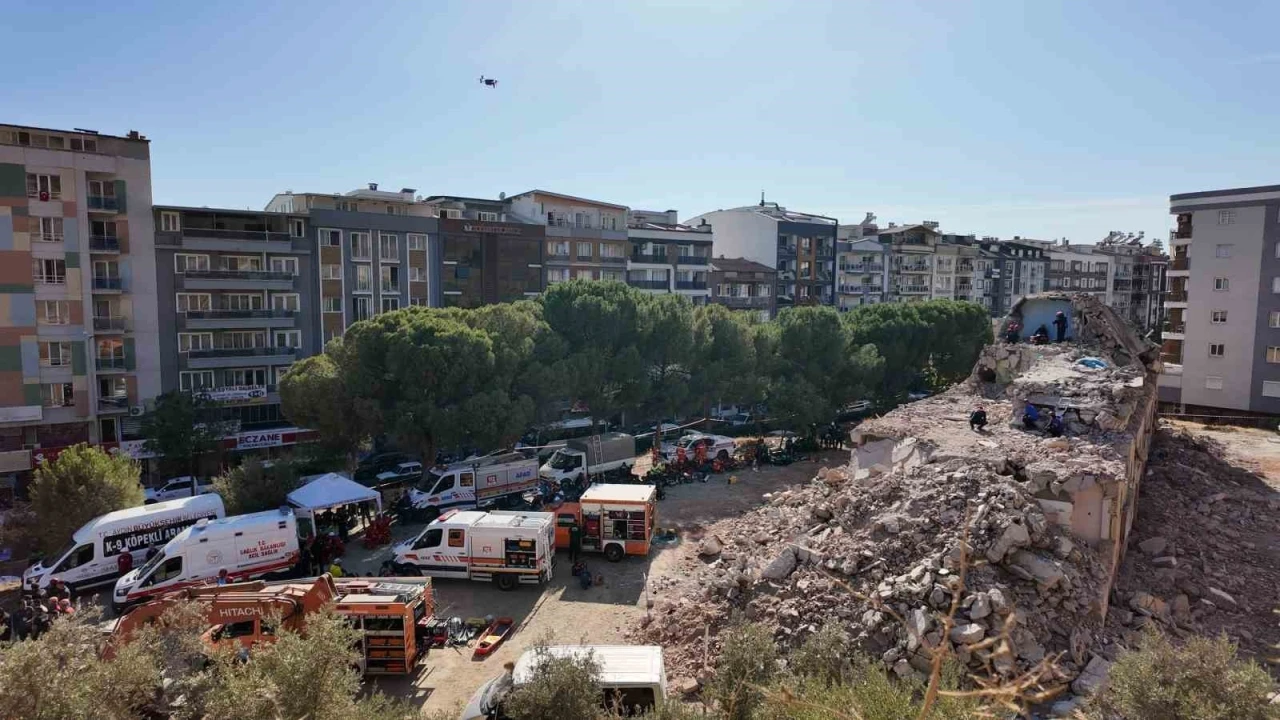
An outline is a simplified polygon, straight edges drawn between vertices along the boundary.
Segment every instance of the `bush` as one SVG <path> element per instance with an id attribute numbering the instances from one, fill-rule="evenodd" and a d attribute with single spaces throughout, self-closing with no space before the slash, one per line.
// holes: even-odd
<path id="1" fill-rule="evenodd" d="M 1269 704 L 1267 694 L 1273 689 L 1269 674 L 1256 664 L 1237 659 L 1235 646 L 1224 635 L 1217 638 L 1192 637 L 1184 646 L 1176 647 L 1165 635 L 1150 630 L 1143 638 L 1140 649 L 1122 654 L 1110 670 L 1107 686 L 1091 705 L 1092 717 L 1125 720 L 1154 720 L 1168 718 L 1185 718 L 1197 720 L 1264 720 L 1280 718 L 1280 707 Z"/>
<path id="2" fill-rule="evenodd" d="M 854 708 L 860 720 L 895 720 L 918 717 L 925 688 L 924 682 L 904 680 L 891 676 L 881 667 L 856 654 L 843 658 L 839 682 L 831 682 L 829 676 L 811 676 L 793 677 L 775 684 L 761 708 L 754 716 L 759 720 L 826 720 Z M 926 717 L 930 720 L 967 720 L 993 716 L 981 712 L 979 701 L 962 698 L 939 697 Z M 939 686 L 944 690 L 957 689 L 961 670 L 950 664 L 945 669 Z"/>
<path id="3" fill-rule="evenodd" d="M 602 713 L 600 706 L 602 691 L 598 681 L 600 665 L 591 653 L 565 656 L 552 656 L 544 645 L 533 649 L 539 656 L 536 673 L 531 681 L 513 690 L 503 703 L 504 713 L 513 720 L 596 720 Z"/>
<path id="4" fill-rule="evenodd" d="M 61 452 L 52 462 L 43 461 L 37 466 L 30 490 L 31 508 L 38 520 L 37 535 L 38 544 L 45 553 L 55 552 L 69 541 L 74 532 L 90 520 L 105 513 L 143 504 L 144 496 L 139 480 L 140 473 L 138 464 L 125 455 L 113 455 L 85 444 L 78 444 Z"/>
<path id="5" fill-rule="evenodd" d="M 259 460 L 249 459 L 213 480 L 214 490 L 222 497 L 228 514 L 233 515 L 264 511 L 278 508 L 286 504 L 288 494 L 299 486 L 299 481 L 290 463 L 282 462 L 266 467 Z"/>
<path id="6" fill-rule="evenodd" d="M 826 625 L 816 633 L 808 637 L 802 645 L 791 653 L 788 659 L 788 669 L 793 676 L 819 683 L 834 684 L 848 679 L 852 669 L 853 649 L 849 636 L 836 625 Z"/>
<path id="7" fill-rule="evenodd" d="M 741 720 L 751 717 L 763 698 L 762 688 L 772 681 L 777 672 L 778 651 L 770 633 L 765 627 L 753 623 L 726 631 L 716 675 L 707 686 L 704 695 L 708 699 L 716 702 L 726 720 Z"/>

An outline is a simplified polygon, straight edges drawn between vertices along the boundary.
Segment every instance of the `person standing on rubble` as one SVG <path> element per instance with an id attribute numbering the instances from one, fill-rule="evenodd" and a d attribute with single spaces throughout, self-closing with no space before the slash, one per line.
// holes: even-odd
<path id="1" fill-rule="evenodd" d="M 1053 321 L 1056 331 L 1056 342 L 1061 343 L 1065 341 L 1066 334 L 1068 323 L 1067 317 L 1063 311 L 1058 311 Z"/>
<path id="2" fill-rule="evenodd" d="M 1039 412 L 1037 407 L 1029 401 L 1025 405 L 1022 421 L 1026 430 L 1036 430 L 1039 419 Z"/>

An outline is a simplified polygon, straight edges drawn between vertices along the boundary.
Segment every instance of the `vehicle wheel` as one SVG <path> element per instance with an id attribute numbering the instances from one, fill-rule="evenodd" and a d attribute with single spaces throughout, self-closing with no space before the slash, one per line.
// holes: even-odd
<path id="1" fill-rule="evenodd" d="M 518 578 L 513 574 L 507 573 L 503 573 L 495 576 L 494 582 L 500 591 L 513 591 L 518 585 Z"/>
<path id="2" fill-rule="evenodd" d="M 605 548 L 604 554 L 606 559 L 610 562 L 618 562 L 622 560 L 625 554 L 622 546 L 616 544 L 612 544 Z"/>
<path id="3" fill-rule="evenodd" d="M 727 462 L 729 457 L 728 451 L 723 449 L 719 451 L 716 457 L 722 462 Z"/>

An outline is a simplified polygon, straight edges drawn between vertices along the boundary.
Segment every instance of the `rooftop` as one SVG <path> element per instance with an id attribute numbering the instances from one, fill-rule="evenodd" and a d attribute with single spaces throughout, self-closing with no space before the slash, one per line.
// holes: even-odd
<path id="1" fill-rule="evenodd" d="M 728 258 L 720 257 L 711 259 L 711 268 L 718 271 L 739 272 L 744 273 L 748 272 L 753 273 L 774 273 L 777 271 L 768 266 L 754 261 L 743 258 Z"/>
<path id="2" fill-rule="evenodd" d="M 538 194 L 570 201 L 609 207 L 622 210 L 628 210 L 627 206 L 558 193 L 537 189 L 533 189 L 528 191 L 507 197 L 510 199 L 531 195 Z"/>
<path id="3" fill-rule="evenodd" d="M 144 143 L 150 143 L 149 139 L 136 131 L 131 131 L 126 135 L 112 135 L 95 130 L 79 128 L 69 129 L 59 129 L 7 124 L 0 124 L 0 130 L 8 130 L 27 131 L 39 133 L 55 133 L 95 138 L 109 138 Z"/>

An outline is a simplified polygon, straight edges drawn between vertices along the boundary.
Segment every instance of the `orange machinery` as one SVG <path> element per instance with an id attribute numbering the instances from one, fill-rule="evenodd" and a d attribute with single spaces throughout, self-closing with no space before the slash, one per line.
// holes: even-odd
<path id="1" fill-rule="evenodd" d="M 571 527 L 578 526 L 581 530 L 581 547 L 583 551 L 602 552 L 609 561 L 617 562 L 627 555 L 645 556 L 649 553 L 656 522 L 656 487 L 652 485 L 622 484 L 596 484 L 587 489 L 577 503 L 564 503 L 554 510 L 557 519 L 556 536 L 556 548 L 569 548 Z"/>
<path id="2" fill-rule="evenodd" d="M 419 657 L 429 646 L 426 637 L 428 622 L 433 616 L 434 605 L 429 578 L 367 579 L 341 581 L 335 610 L 362 633 L 361 648 L 365 674 L 408 674 L 414 667 Z"/>

